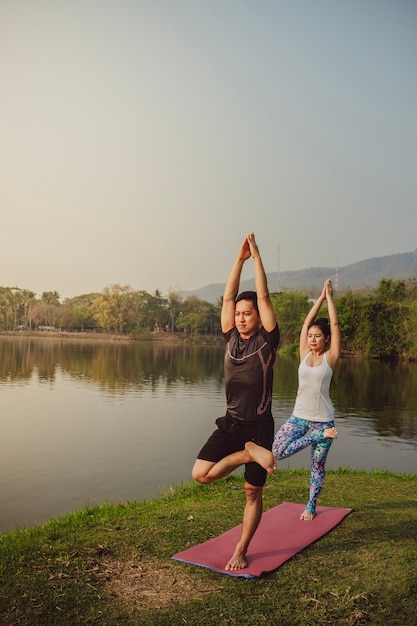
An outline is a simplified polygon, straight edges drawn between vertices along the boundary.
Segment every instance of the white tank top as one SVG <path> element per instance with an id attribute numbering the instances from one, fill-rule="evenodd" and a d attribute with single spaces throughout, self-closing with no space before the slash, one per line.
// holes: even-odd
<path id="1" fill-rule="evenodd" d="M 318 366 L 314 367 L 308 366 L 306 362 L 311 352 L 309 352 L 299 365 L 298 371 L 299 385 L 293 413 L 295 417 L 305 419 L 311 421 L 326 422 L 334 420 L 334 408 L 329 395 L 330 384 L 334 370 L 328 365 L 325 352 L 323 355 L 322 363 Z"/>

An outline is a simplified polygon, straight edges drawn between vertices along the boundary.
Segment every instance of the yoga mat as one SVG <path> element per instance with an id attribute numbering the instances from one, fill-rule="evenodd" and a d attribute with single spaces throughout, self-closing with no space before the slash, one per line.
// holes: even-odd
<path id="1" fill-rule="evenodd" d="M 317 507 L 315 518 L 311 521 L 303 521 L 298 519 L 306 507 L 301 504 L 286 502 L 263 513 L 261 521 L 249 547 L 246 557 L 249 567 L 236 571 L 226 571 L 224 567 L 232 556 L 235 546 L 240 537 L 242 525 L 236 526 L 215 538 L 176 554 L 172 558 L 176 560 L 207 568 L 217 572 L 233 576 L 249 578 L 258 578 L 275 570 L 286 561 L 328 532 L 342 521 L 353 510 L 349 508 Z"/>

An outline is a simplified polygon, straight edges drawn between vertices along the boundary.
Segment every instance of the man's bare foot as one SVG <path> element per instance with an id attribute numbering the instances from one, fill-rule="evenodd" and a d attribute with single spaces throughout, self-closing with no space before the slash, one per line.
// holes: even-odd
<path id="1" fill-rule="evenodd" d="M 315 515 L 315 514 L 311 512 L 306 509 L 301 515 L 300 518 L 300 520 L 306 521 L 310 521 L 314 519 Z"/>
<path id="2" fill-rule="evenodd" d="M 245 448 L 249 455 L 252 461 L 258 463 L 262 467 L 269 473 L 273 473 L 276 469 L 276 463 L 273 455 L 271 451 L 263 447 L 258 445 L 253 442 L 245 442 Z"/>
<path id="3" fill-rule="evenodd" d="M 338 433 L 337 429 L 333 427 L 334 428 L 324 429 L 324 438 L 331 438 L 335 439 L 338 437 Z"/>
<path id="4" fill-rule="evenodd" d="M 229 561 L 225 567 L 225 571 L 237 571 L 243 569 L 247 567 L 247 562 L 244 554 L 243 554 L 236 548 L 234 553 Z"/>

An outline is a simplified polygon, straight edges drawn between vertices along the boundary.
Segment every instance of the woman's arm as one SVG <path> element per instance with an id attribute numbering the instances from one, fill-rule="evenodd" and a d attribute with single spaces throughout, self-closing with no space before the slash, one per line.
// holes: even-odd
<path id="1" fill-rule="evenodd" d="M 331 338 L 331 343 L 332 351 L 328 350 L 328 359 L 332 360 L 334 365 L 340 355 L 340 333 L 337 314 L 333 299 L 333 293 L 331 280 L 327 279 L 324 284 L 321 294 L 308 313 L 303 324 L 300 334 L 300 356 L 301 360 L 305 357 L 309 350 L 308 345 L 308 331 L 309 327 L 316 318 L 325 300 L 327 300 L 328 310 L 330 320 Z M 335 340 L 333 343 L 333 329 L 335 336 Z"/>
<path id="2" fill-rule="evenodd" d="M 308 330 L 310 325 L 315 319 L 326 297 L 325 286 L 324 286 L 320 295 L 308 313 L 304 321 L 300 334 L 299 344 L 300 358 L 301 360 L 305 357 L 308 352 Z"/>
<path id="3" fill-rule="evenodd" d="M 341 353 L 341 336 L 336 307 L 333 298 L 333 291 L 331 281 L 326 281 L 326 297 L 330 323 L 331 334 L 330 343 L 326 356 L 329 364 L 333 369 L 340 357 Z"/>

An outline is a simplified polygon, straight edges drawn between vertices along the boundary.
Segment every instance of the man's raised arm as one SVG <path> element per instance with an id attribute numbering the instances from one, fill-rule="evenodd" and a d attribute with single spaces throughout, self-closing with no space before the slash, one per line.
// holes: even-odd
<path id="1" fill-rule="evenodd" d="M 257 295 L 258 307 L 262 325 L 267 332 L 271 332 L 275 327 L 277 323 L 275 313 L 270 299 L 266 276 L 259 250 L 259 249 L 256 243 L 254 233 L 250 233 L 247 237 L 248 245 L 249 243 L 250 253 L 254 260 L 255 272 L 255 286 Z"/>
<path id="2" fill-rule="evenodd" d="M 247 236 L 241 245 L 236 259 L 225 286 L 221 314 L 221 323 L 222 331 L 225 332 L 229 331 L 235 324 L 235 300 L 238 293 L 242 269 L 245 261 L 250 258 L 251 252 Z"/>

